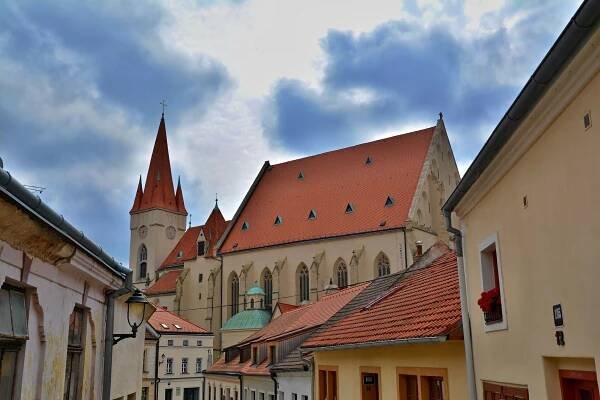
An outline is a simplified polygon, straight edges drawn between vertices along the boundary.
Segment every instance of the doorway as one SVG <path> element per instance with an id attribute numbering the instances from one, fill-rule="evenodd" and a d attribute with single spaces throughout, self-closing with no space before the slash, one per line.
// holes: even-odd
<path id="1" fill-rule="evenodd" d="M 363 372 L 361 375 L 361 386 L 362 400 L 379 400 L 379 388 L 378 375 L 377 373 Z"/>
<path id="2" fill-rule="evenodd" d="M 559 373 L 563 400 L 600 400 L 600 396 L 598 386 L 596 372 L 585 371 L 559 370 Z"/>
<path id="3" fill-rule="evenodd" d="M 183 400 L 199 400 L 199 388 L 184 388 L 183 395 Z"/>

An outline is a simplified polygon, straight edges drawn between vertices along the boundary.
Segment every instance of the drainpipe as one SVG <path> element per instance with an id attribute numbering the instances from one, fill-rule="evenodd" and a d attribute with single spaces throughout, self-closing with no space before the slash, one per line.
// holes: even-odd
<path id="1" fill-rule="evenodd" d="M 124 286 L 116 290 L 110 291 L 105 295 L 106 307 L 106 311 L 104 353 L 102 400 L 111 400 L 112 368 L 113 340 L 114 326 L 114 309 L 115 299 L 131 291 L 132 285 L 132 271 L 129 271 L 126 276 Z"/>
<path id="2" fill-rule="evenodd" d="M 159 381 L 160 381 L 158 377 L 159 355 L 160 333 L 159 334 L 157 341 L 156 339 L 155 352 L 155 363 L 154 380 L 154 399 L 156 400 L 158 399 L 159 389 L 158 384 L 159 386 Z"/>
<path id="3" fill-rule="evenodd" d="M 468 391 L 470 400 L 477 400 L 477 392 L 474 367 L 473 349 L 469 314 L 468 309 L 466 286 L 466 281 L 464 265 L 463 242 L 462 234 L 460 230 L 452 226 L 451 215 L 451 211 L 444 210 L 444 214 L 446 221 L 447 231 L 454 235 L 457 259 L 457 266 L 459 278 L 459 282 L 461 305 L 461 312 L 466 362 Z"/>
<path id="4" fill-rule="evenodd" d="M 405 269 L 408 268 L 408 264 L 407 253 L 408 249 L 407 248 L 406 228 L 403 228 L 404 240 L 404 251 L 405 265 Z"/>
<path id="5" fill-rule="evenodd" d="M 243 377 L 243 374 L 241 374 L 239 375 L 240 385 L 240 400 L 247 400 L 244 397 Z"/>
<path id="6" fill-rule="evenodd" d="M 206 397 L 206 378 L 204 375 L 202 378 L 202 399 L 204 400 Z M 157 398 L 154 399 L 157 400 Z"/>
<path id="7" fill-rule="evenodd" d="M 274 398 L 277 400 L 278 398 L 278 382 L 276 377 L 276 373 L 275 372 L 271 372 L 271 379 L 273 380 L 274 384 Z"/>
<path id="8" fill-rule="evenodd" d="M 220 312 L 219 333 L 220 331 L 221 333 L 221 329 L 223 326 L 223 290 L 224 292 L 223 285 L 223 256 L 221 255 L 216 256 L 219 258 L 220 262 Z M 219 348 L 219 355 L 220 355 L 222 347 L 222 334 L 220 333 Z"/>

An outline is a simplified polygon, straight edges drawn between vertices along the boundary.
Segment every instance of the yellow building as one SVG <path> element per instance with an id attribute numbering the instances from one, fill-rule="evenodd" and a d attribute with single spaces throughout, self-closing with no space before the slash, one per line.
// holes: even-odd
<path id="1" fill-rule="evenodd" d="M 314 336 L 309 338 L 301 347 L 307 357 L 312 352 L 315 372 L 314 398 L 318 400 L 332 399 L 391 400 L 433 400 L 466 399 L 466 377 L 458 279 L 455 254 L 443 245 L 435 245 L 406 271 L 375 280 L 332 319 Z"/>
<path id="2" fill-rule="evenodd" d="M 600 1 L 584 2 L 497 127 L 443 208 L 447 216 L 455 212 L 461 224 L 450 228 L 457 240 L 459 269 L 466 287 L 462 294 L 466 322 L 472 326 L 465 333 L 470 399 L 598 399 L 597 373 L 600 367 L 600 324 L 597 317 L 600 304 L 597 285 L 600 280 L 600 272 L 594 251 L 600 238 L 600 221 L 597 210 L 600 200 L 600 186 L 596 175 L 600 169 L 600 125 L 591 118 L 600 114 L 600 32 L 598 28 Z"/>

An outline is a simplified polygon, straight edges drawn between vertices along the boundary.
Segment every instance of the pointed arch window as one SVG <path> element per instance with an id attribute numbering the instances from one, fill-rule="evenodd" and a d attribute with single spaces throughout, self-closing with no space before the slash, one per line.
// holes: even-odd
<path id="1" fill-rule="evenodd" d="M 141 279 L 146 278 L 147 274 L 147 250 L 146 245 L 142 244 L 139 249 L 138 258 L 138 264 L 139 278 Z"/>
<path id="2" fill-rule="evenodd" d="M 340 259 L 337 263 L 336 268 L 337 286 L 340 288 L 345 288 L 348 284 L 348 269 L 346 263 L 342 260 Z"/>
<path id="3" fill-rule="evenodd" d="M 231 316 L 233 316 L 239 312 L 239 279 L 237 274 L 233 273 L 231 280 L 230 289 L 231 296 L 230 300 L 231 308 Z"/>
<path id="4" fill-rule="evenodd" d="M 262 277 L 261 277 L 263 289 L 265 293 L 265 299 L 266 305 L 269 309 L 272 305 L 273 290 L 272 285 L 272 276 L 271 272 L 267 269 L 265 269 L 262 274 Z"/>
<path id="5" fill-rule="evenodd" d="M 309 272 L 307 267 L 303 264 L 300 265 L 298 273 L 299 299 L 300 302 L 307 301 L 309 300 Z"/>
<path id="6" fill-rule="evenodd" d="M 388 258 L 384 253 L 380 253 L 377 258 L 376 261 L 377 276 L 380 277 L 388 275 L 391 273 L 390 268 L 390 263 Z"/>

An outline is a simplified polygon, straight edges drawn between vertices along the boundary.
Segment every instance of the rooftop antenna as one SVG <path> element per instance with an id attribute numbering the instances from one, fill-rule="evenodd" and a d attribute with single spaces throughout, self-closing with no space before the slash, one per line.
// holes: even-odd
<path id="1" fill-rule="evenodd" d="M 165 99 L 163 99 L 160 103 L 162 107 L 162 116 L 164 119 L 165 108 L 167 108 L 167 104 Z"/>
<path id="2" fill-rule="evenodd" d="M 44 187 L 37 186 L 33 185 L 23 185 L 25 188 L 32 192 L 35 192 L 39 194 L 42 194 L 43 191 L 47 189 Z"/>

